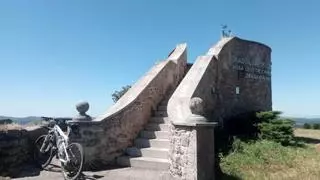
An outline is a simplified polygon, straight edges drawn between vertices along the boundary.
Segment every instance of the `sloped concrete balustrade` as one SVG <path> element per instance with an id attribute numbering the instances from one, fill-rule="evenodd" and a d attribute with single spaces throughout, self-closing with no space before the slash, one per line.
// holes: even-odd
<path id="1" fill-rule="evenodd" d="M 155 124 L 148 124 L 148 121 L 155 115 L 155 123 L 165 120 L 157 119 L 159 117 L 166 116 L 166 110 L 156 111 L 161 101 L 166 97 L 168 93 L 175 89 L 185 74 L 187 66 L 187 53 L 186 44 L 179 44 L 166 59 L 157 64 L 138 81 L 133 85 L 125 95 L 104 114 L 96 118 L 92 121 L 84 122 L 77 122 L 78 128 L 70 136 L 72 141 L 79 142 L 83 145 L 85 153 L 85 162 L 86 168 L 91 169 L 103 168 L 108 164 L 116 164 L 117 158 L 125 153 L 127 148 L 134 145 L 143 146 L 153 145 L 160 148 L 164 146 L 170 147 L 168 140 L 162 139 L 151 139 L 147 142 L 146 138 L 168 138 L 168 133 L 162 125 L 158 128 L 164 128 L 163 130 L 156 132 L 149 131 Z M 142 131 L 147 124 L 149 127 Z M 143 139 L 136 138 L 140 135 Z M 146 154 L 151 152 L 143 152 Z"/>

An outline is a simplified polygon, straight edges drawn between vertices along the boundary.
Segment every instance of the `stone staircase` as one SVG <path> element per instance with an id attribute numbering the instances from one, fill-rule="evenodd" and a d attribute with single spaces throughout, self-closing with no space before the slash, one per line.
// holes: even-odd
<path id="1" fill-rule="evenodd" d="M 126 148 L 126 156 L 122 156 L 117 158 L 118 165 L 128 167 L 133 167 L 150 169 L 159 170 L 165 170 L 169 169 L 169 162 L 168 157 L 170 141 L 169 140 L 169 122 L 167 112 L 167 104 L 170 96 L 162 101 L 159 105 L 153 116 L 145 127 L 140 133 L 138 137 L 134 142 L 134 147 Z"/>

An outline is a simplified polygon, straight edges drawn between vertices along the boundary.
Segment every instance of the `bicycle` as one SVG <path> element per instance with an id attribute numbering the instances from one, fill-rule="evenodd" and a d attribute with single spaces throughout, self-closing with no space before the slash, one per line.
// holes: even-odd
<path id="1" fill-rule="evenodd" d="M 69 143 L 69 138 L 61 129 L 56 123 L 55 121 L 51 121 L 47 127 L 49 131 L 47 135 L 43 135 L 37 138 L 35 145 L 36 149 L 34 153 L 34 157 L 38 165 L 43 169 L 47 167 L 51 162 L 54 156 L 55 156 L 59 159 L 64 177 L 67 180 L 74 180 L 78 178 L 82 171 L 84 160 L 83 150 L 82 146 L 78 143 Z"/>

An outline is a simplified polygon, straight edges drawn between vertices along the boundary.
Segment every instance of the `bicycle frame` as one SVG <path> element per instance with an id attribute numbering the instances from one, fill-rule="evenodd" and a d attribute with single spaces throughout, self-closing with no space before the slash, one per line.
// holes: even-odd
<path id="1" fill-rule="evenodd" d="M 39 164 L 43 168 L 47 167 L 51 162 L 54 156 L 60 161 L 63 174 L 66 180 L 74 180 L 79 177 L 81 173 L 84 161 L 83 153 L 83 149 L 80 143 L 73 142 L 69 142 L 69 135 L 72 128 L 68 126 L 67 135 L 53 120 L 45 127 L 49 130 L 47 135 L 42 135 L 34 142 L 40 153 L 37 150 L 34 155 L 35 158 L 39 158 Z"/>
<path id="2" fill-rule="evenodd" d="M 60 128 L 58 125 L 55 125 L 54 128 L 57 140 L 56 142 L 57 144 L 59 160 L 63 162 L 64 163 L 66 163 L 70 161 L 67 151 L 66 147 L 68 146 L 68 139 L 69 139 Z M 65 156 L 65 159 L 63 159 L 60 155 L 60 154 L 62 150 Z M 58 146 L 63 146 L 61 147 Z M 59 138 L 60 137 L 62 138 Z M 63 142 L 60 142 L 61 141 Z"/>
<path id="3" fill-rule="evenodd" d="M 65 134 L 58 125 L 55 124 L 52 129 L 51 127 L 48 134 L 49 136 L 50 134 L 54 136 L 54 142 L 55 143 L 51 142 L 53 146 L 55 146 L 58 152 L 56 152 L 58 156 L 58 158 L 61 162 L 66 163 L 70 161 L 69 155 L 68 155 L 66 147 L 68 146 L 68 141 L 69 139 L 67 135 L 65 135 Z M 64 156 L 64 157 L 62 156 L 63 154 Z"/>

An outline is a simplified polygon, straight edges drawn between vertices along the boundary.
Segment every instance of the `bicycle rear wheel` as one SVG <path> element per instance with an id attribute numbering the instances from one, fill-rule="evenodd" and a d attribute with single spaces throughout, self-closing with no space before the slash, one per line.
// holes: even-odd
<path id="1" fill-rule="evenodd" d="M 43 145 L 43 143 L 45 139 L 48 135 L 43 135 L 39 137 L 38 137 L 36 141 L 35 142 L 34 159 L 39 167 L 43 168 L 47 167 L 50 163 L 53 157 L 53 155 L 52 148 L 45 152 L 44 153 L 40 152 L 40 150 Z"/>
<path id="2" fill-rule="evenodd" d="M 63 170 L 63 174 L 66 180 L 74 180 L 79 177 L 80 173 L 81 174 L 84 161 L 83 149 L 81 145 L 78 143 L 72 143 L 68 145 L 67 150 L 68 155 L 70 159 L 70 161 L 66 163 L 61 162 L 61 166 Z"/>

